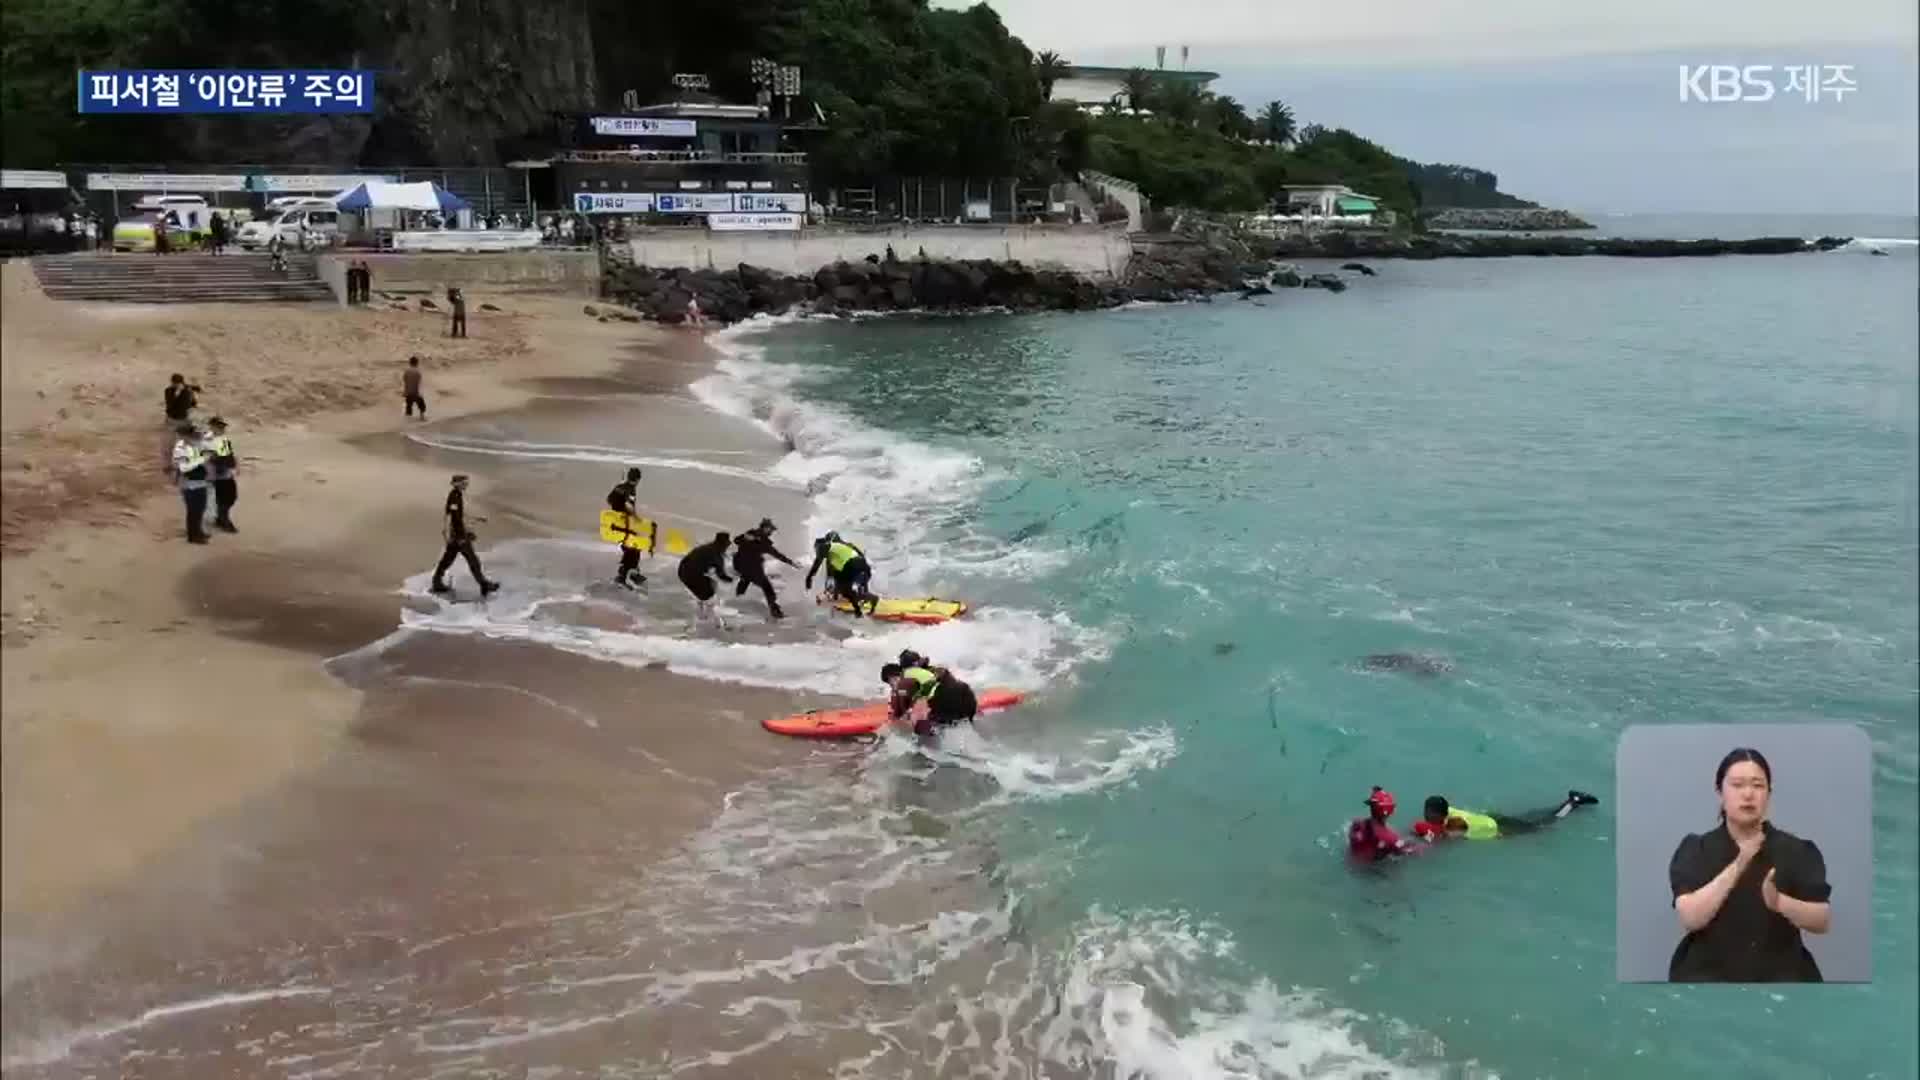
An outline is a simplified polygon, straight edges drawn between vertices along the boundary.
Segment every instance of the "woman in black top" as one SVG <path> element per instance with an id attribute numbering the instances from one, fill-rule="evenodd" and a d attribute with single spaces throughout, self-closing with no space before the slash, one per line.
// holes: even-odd
<path id="1" fill-rule="evenodd" d="M 1670 961 L 1670 982 L 1823 982 L 1815 960 L 1802 941 L 1801 931 L 1824 934 L 1830 926 L 1830 889 L 1822 856 L 1816 844 L 1775 828 L 1766 821 L 1771 789 L 1771 769 L 1765 758 L 1756 749 L 1733 749 L 1719 764 L 1714 782 L 1721 801 L 1721 826 L 1705 834 L 1688 834 L 1675 849 L 1669 872 L 1675 910 L 1686 933 Z"/>

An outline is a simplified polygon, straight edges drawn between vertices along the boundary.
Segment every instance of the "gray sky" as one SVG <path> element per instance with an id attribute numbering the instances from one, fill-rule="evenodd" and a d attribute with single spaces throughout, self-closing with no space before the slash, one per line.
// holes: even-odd
<path id="1" fill-rule="evenodd" d="M 1179 66 L 1179 45 L 1190 45 L 1189 67 L 1222 73 L 1213 89 L 1253 106 L 1277 98 L 1291 104 L 1300 122 L 1349 127 L 1406 157 L 1479 166 L 1500 174 L 1502 189 L 1544 203 L 1588 211 L 1669 211 L 1914 213 L 1920 178 L 1920 76 L 1916 75 L 1917 6 L 1913 0 L 1617 0 L 1601 5 L 1519 0 L 1372 0 L 1362 5 L 1309 5 L 1267 0 L 988 0 L 1031 49 L 1053 49 L 1078 63 L 1152 67 L 1156 43 L 1168 45 L 1168 67 Z M 1772 102 L 1680 102 L 1679 66 L 1683 64 L 1770 64 L 1780 92 Z M 1841 100 L 1787 98 L 1786 65 L 1852 65 L 1857 90 Z"/>

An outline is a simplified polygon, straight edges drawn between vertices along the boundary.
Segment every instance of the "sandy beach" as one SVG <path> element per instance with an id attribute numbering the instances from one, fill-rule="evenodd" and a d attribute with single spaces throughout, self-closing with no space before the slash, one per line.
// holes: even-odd
<path id="1" fill-rule="evenodd" d="M 608 579 L 616 556 L 589 533 L 627 447 L 644 460 L 643 509 L 697 536 L 774 516 L 798 559 L 804 495 L 753 479 L 784 448 L 749 423 L 722 423 L 685 392 L 709 360 L 693 336 L 584 316 L 577 298 L 473 295 L 472 338 L 447 340 L 443 314 L 305 306 L 114 307 L 46 301 L 18 262 L 5 265 L 4 1059 L 9 1075 L 291 1076 L 228 1028 L 233 994 L 263 1024 L 312 995 L 278 989 L 295 955 L 346 982 L 410 956 L 453 970 L 466 936 L 519 932 L 531 942 L 632 886 L 639 869 L 721 810 L 724 796 L 794 752 L 756 724 L 806 703 L 787 691 L 726 686 L 482 634 L 408 632 L 404 612 L 454 609 L 475 591 L 459 565 L 452 606 L 419 593 L 439 551 L 439 510 L 450 472 L 471 472 L 482 556 L 507 589 L 489 603 L 510 606 L 532 574 Z M 162 473 L 161 389 L 176 370 L 205 386 L 199 416 L 224 415 L 242 458 L 239 531 L 198 549 L 183 542 L 179 500 Z M 665 556 L 642 564 L 654 588 L 635 599 L 586 591 L 533 617 L 617 629 L 630 603 L 670 620 L 691 612 Z M 400 370 L 411 353 L 424 355 L 431 423 L 401 417 Z M 380 1072 L 361 1037 L 334 1046 L 352 1076 Z M 466 989 L 441 988 L 418 999 L 424 1015 L 440 1015 Z M 402 1054 L 392 1075 L 425 1075 Z"/>

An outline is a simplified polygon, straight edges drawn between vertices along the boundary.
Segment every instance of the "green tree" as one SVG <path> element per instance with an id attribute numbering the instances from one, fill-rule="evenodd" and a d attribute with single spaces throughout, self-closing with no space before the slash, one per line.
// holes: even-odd
<path id="1" fill-rule="evenodd" d="M 1133 113 L 1154 107 L 1155 82 L 1151 74 L 1144 69 L 1136 67 L 1129 70 L 1123 78 L 1122 83 L 1128 107 Z"/>
<path id="2" fill-rule="evenodd" d="M 1155 95 L 1155 111 L 1168 122 L 1185 127 L 1195 126 L 1209 109 L 1205 93 L 1195 84 L 1188 81 L 1169 81 L 1157 88 Z"/>
<path id="3" fill-rule="evenodd" d="M 1043 51 L 1036 55 L 1034 61 L 1034 70 L 1041 87 L 1041 99 L 1050 100 L 1054 84 L 1066 74 L 1070 67 L 1067 61 L 1054 51 Z"/>
<path id="4" fill-rule="evenodd" d="M 1265 140 L 1277 146 L 1286 146 L 1293 141 L 1296 129 L 1294 116 L 1290 107 L 1277 100 L 1268 103 L 1263 109 L 1259 119 L 1261 134 Z"/>
<path id="5" fill-rule="evenodd" d="M 1236 140 L 1251 139 L 1255 130 L 1254 123 L 1246 114 L 1242 106 L 1232 96 L 1212 96 L 1208 102 L 1212 125 L 1223 135 Z"/>

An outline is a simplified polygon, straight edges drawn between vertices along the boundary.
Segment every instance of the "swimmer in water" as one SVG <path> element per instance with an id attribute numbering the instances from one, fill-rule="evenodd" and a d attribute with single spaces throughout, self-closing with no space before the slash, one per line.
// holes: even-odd
<path id="1" fill-rule="evenodd" d="M 892 689 L 889 718 L 897 721 L 908 714 L 916 703 L 927 702 L 927 712 L 915 722 L 914 732 L 923 740 L 931 739 L 939 727 L 973 721 L 978 711 L 977 698 L 972 688 L 945 668 L 931 670 L 923 666 L 905 667 L 899 664 L 886 664 L 881 671 L 882 680 Z"/>
<path id="2" fill-rule="evenodd" d="M 1356 819 L 1350 823 L 1348 834 L 1349 855 L 1359 861 L 1370 863 L 1382 862 L 1394 857 L 1417 854 L 1421 849 L 1410 846 L 1387 823 L 1397 807 L 1393 795 L 1375 785 L 1366 801 L 1368 816 Z"/>
<path id="3" fill-rule="evenodd" d="M 1597 805 L 1599 800 L 1592 795 L 1571 789 L 1564 800 L 1555 807 L 1514 815 L 1477 813 L 1454 806 L 1443 796 L 1429 796 L 1425 801 L 1422 820 L 1415 823 L 1413 829 L 1415 836 L 1430 843 L 1451 839 L 1493 839 L 1534 832 L 1566 817 L 1579 807 Z"/>

